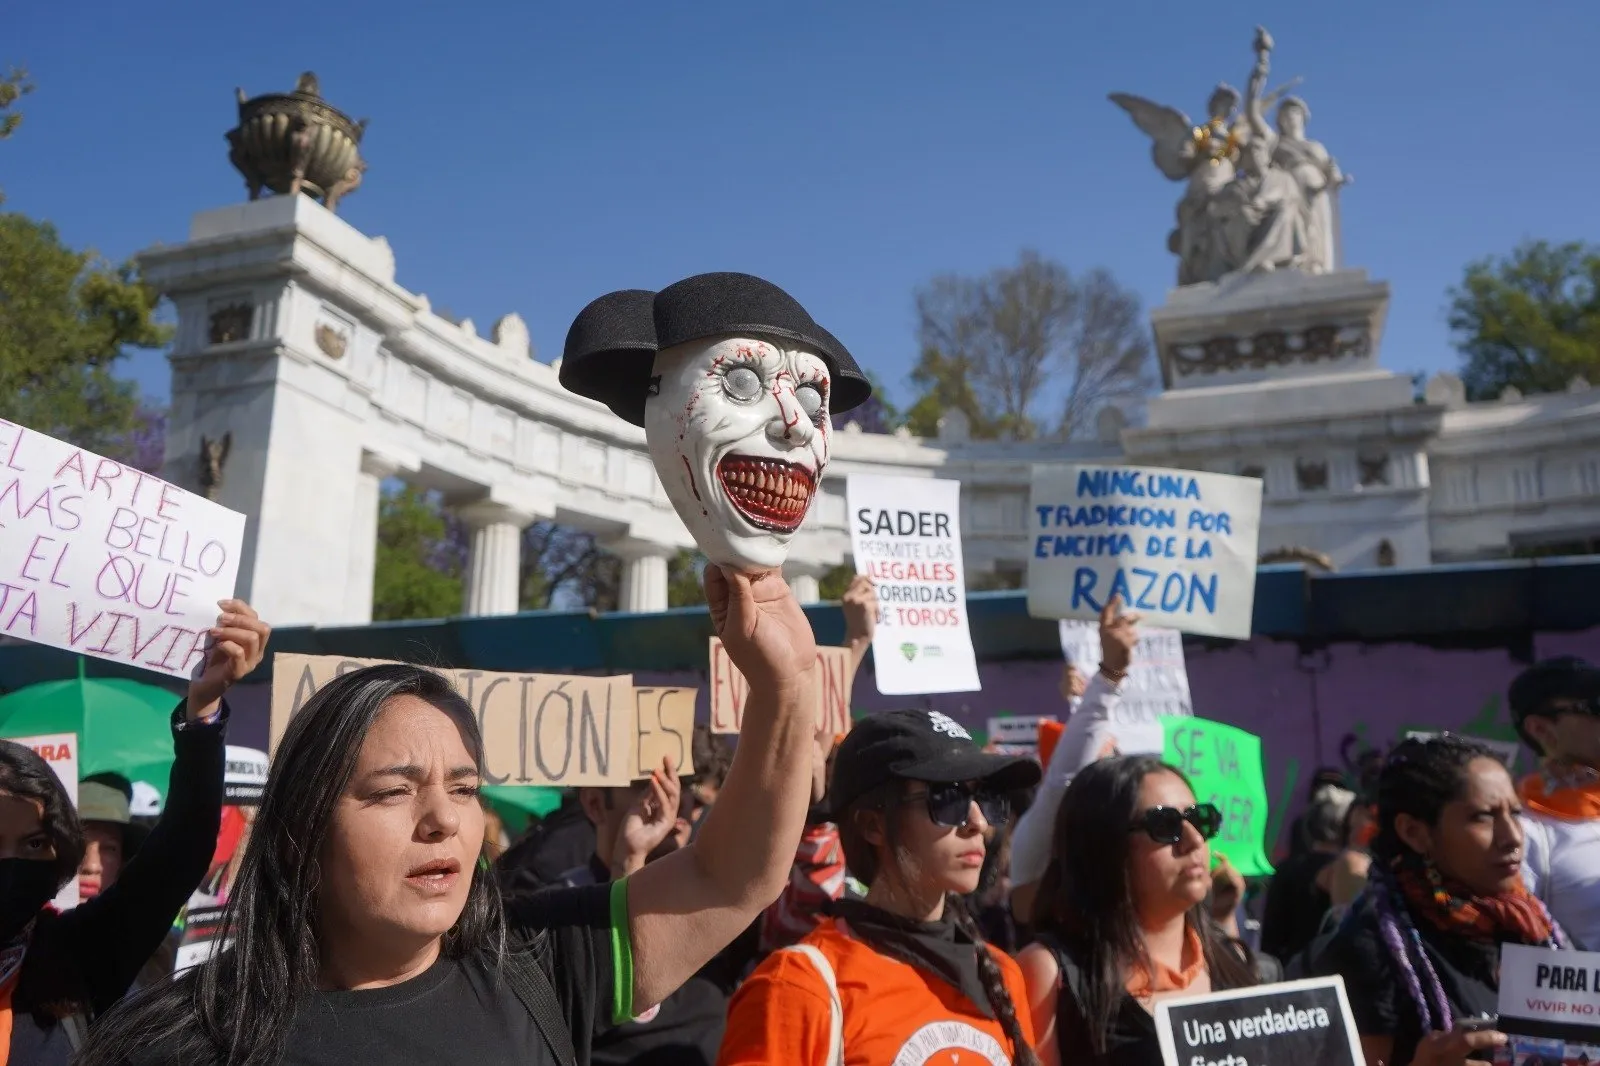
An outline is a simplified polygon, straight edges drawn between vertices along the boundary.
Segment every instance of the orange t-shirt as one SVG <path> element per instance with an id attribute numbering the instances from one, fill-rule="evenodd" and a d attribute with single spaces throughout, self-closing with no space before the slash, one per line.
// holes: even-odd
<path id="1" fill-rule="evenodd" d="M 882 954 L 840 931 L 837 919 L 827 919 L 801 942 L 815 947 L 832 963 L 842 1006 L 846 1066 L 1011 1066 L 1012 1048 L 997 1020 L 986 1018 L 957 988 L 910 965 Z M 794 951 L 771 954 L 741 986 L 731 1002 L 717 1066 L 824 1066 L 829 1049 L 832 1012 L 826 984 L 811 959 Z M 1000 967 L 1025 1037 L 1033 1032 L 1023 978 L 1015 960 L 989 946 Z"/>

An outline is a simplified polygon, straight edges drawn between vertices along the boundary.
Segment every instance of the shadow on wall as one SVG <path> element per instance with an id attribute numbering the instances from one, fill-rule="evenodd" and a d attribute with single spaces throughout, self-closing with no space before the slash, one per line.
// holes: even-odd
<path id="1" fill-rule="evenodd" d="M 1495 740 L 1517 740 L 1502 702 L 1509 683 L 1525 665 L 1503 648 L 1444 650 L 1416 644 L 1337 644 L 1304 654 L 1296 643 L 1259 638 L 1223 648 L 1192 646 L 1186 649 L 1195 713 L 1254 732 L 1263 738 L 1267 788 L 1273 805 L 1268 852 L 1278 854 L 1287 848 L 1287 827 L 1303 802 L 1307 783 L 1319 766 L 1339 766 L 1364 747 L 1385 747 L 1412 730 L 1450 730 Z M 943 711 L 973 730 L 985 730 L 989 716 L 1012 714 L 1059 714 L 1064 710 L 1058 693 L 1059 659 L 980 663 L 981 692 L 919 697 L 885 697 L 875 691 L 870 661 L 858 676 L 852 703 L 857 714 L 909 706 Z M 268 685 L 240 685 L 231 695 L 230 742 L 263 749 L 267 746 Z M 1600 661 L 1600 628 L 1583 632 L 1535 634 L 1532 648 L 1538 658 L 1570 654 Z M 689 685 L 700 687 L 699 720 L 709 719 L 705 676 L 692 673 L 637 672 L 636 684 Z M 1524 751 L 1518 769 L 1531 769 L 1531 755 Z"/>

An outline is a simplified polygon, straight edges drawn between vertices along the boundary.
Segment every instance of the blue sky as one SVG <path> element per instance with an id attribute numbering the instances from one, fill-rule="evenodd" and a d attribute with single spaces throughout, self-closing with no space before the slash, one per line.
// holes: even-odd
<path id="1" fill-rule="evenodd" d="M 0 180 L 10 209 L 55 221 L 69 241 L 119 258 L 154 243 L 183 240 L 191 213 L 245 198 L 222 137 L 235 120 L 233 89 L 284 91 L 311 68 L 334 104 L 369 120 L 367 183 L 340 210 L 355 226 L 392 242 L 401 283 L 486 329 L 512 309 L 528 321 L 540 359 L 555 357 L 572 316 L 588 299 L 618 287 L 657 287 L 701 270 L 747 270 L 786 286 L 905 402 L 914 348 L 912 289 L 937 272 L 984 272 L 1031 246 L 1077 270 L 1103 266 L 1157 305 L 1176 269 L 1163 247 L 1178 190 L 1154 171 L 1143 138 L 1105 93 L 1124 89 L 1198 113 L 1216 80 L 1244 85 L 1254 23 L 1264 20 L 1276 38 L 1273 84 L 1300 74 L 1312 128 L 1357 180 L 1343 198 L 1345 256 L 1394 288 L 1382 362 L 1403 371 L 1454 367 L 1444 316 L 1445 293 L 1469 259 L 1508 250 L 1524 237 L 1600 240 L 1600 161 L 1594 65 L 1600 50 L 1600 1 L 1417 0 L 1304 4 L 1003 2 L 637 3 L 269 3 L 13 4 L 0 45 L 0 64 L 27 65 L 38 84 L 17 137 L 0 146 Z M 166 396 L 167 365 L 156 355 L 127 365 L 149 394 Z"/>

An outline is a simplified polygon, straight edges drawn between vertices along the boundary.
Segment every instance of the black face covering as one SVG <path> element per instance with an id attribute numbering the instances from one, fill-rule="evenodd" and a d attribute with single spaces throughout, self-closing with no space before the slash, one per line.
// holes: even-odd
<path id="1" fill-rule="evenodd" d="M 0 946 L 8 944 L 17 937 L 59 891 L 56 864 L 50 861 L 15 858 L 0 859 Z"/>

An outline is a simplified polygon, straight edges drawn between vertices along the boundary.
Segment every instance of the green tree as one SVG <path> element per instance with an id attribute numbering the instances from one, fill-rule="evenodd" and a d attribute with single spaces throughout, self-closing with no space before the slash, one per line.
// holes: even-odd
<path id="1" fill-rule="evenodd" d="M 451 617 L 460 614 L 463 600 L 463 582 L 459 551 L 452 543 L 444 514 L 436 498 L 408 484 L 398 491 L 384 493 L 380 505 L 377 537 L 372 618 L 377 621 Z"/>
<path id="2" fill-rule="evenodd" d="M 1506 256 L 1485 258 L 1468 265 L 1462 283 L 1449 291 L 1448 323 L 1462 358 L 1462 377 L 1470 399 L 1495 399 L 1508 386 L 1526 393 L 1561 391 L 1578 375 L 1600 384 L 1600 245 L 1577 242 L 1558 244 L 1529 240 Z"/>
<path id="3" fill-rule="evenodd" d="M 668 606 L 673 608 L 703 605 L 706 601 L 702 580 L 703 571 L 707 561 L 705 556 L 697 550 L 682 549 L 668 561 Z"/>
<path id="4" fill-rule="evenodd" d="M 853 564 L 842 564 L 831 569 L 819 579 L 819 599 L 824 602 L 837 602 L 842 600 L 856 574 Z"/>
<path id="5" fill-rule="evenodd" d="M 33 91 L 33 87 L 25 70 L 13 68 L 5 75 L 0 77 L 0 140 L 5 140 L 13 135 L 22 121 L 23 114 L 15 109 L 21 97 Z M 0 191 L 0 203 L 4 202 L 3 191 Z"/>
<path id="6" fill-rule="evenodd" d="M 141 283 L 133 263 L 114 268 L 91 252 L 77 252 L 65 245 L 52 225 L 10 213 L 0 214 L 0 416 L 93 450 L 112 452 L 136 430 L 138 398 L 134 385 L 114 377 L 110 371 L 127 347 L 156 348 L 168 342 L 171 330 L 152 321 L 159 294 Z"/>
<path id="7" fill-rule="evenodd" d="M 1154 387 L 1152 352 L 1138 297 L 1102 269 L 1075 276 L 1060 264 L 1025 250 L 1016 263 L 976 277 L 938 275 L 916 293 L 920 358 L 911 378 L 923 393 L 908 415 L 907 425 L 920 436 L 936 433 L 939 416 L 954 409 L 965 413 L 975 439 L 1007 435 L 1022 439 L 1051 435 L 1069 439 L 1091 429 L 1101 409 L 1139 402 Z"/>

